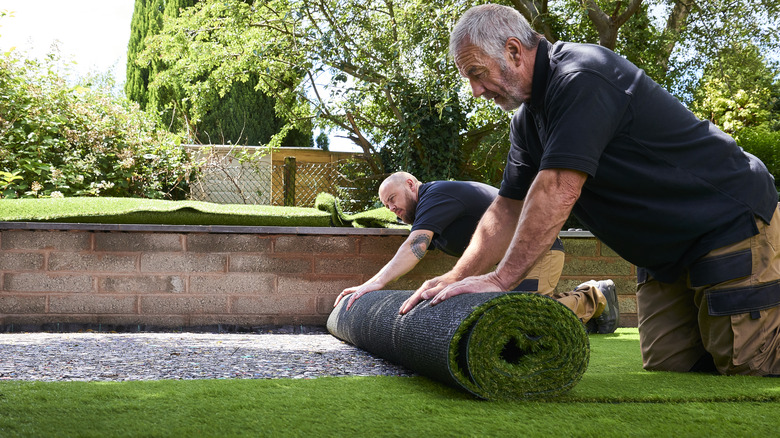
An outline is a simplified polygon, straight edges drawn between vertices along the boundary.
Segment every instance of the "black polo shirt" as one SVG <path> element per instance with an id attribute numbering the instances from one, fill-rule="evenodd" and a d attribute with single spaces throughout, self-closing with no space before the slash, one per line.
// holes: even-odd
<path id="1" fill-rule="evenodd" d="M 412 227 L 412 231 L 420 229 L 434 232 L 432 246 L 450 255 L 458 257 L 462 255 L 478 225 L 479 220 L 498 194 L 498 190 L 486 184 L 476 182 L 456 181 L 436 181 L 422 184 L 418 190 L 418 202 Z"/>
<path id="2" fill-rule="evenodd" d="M 418 202 L 412 227 L 412 231 L 419 229 L 433 231 L 432 248 L 441 250 L 449 255 L 460 257 L 468 245 L 476 229 L 481 218 L 498 194 L 498 189 L 483 183 L 466 181 L 436 181 L 422 184 L 418 190 Z M 560 239 L 556 239 L 552 249 L 563 251 L 563 245 Z"/>
<path id="3" fill-rule="evenodd" d="M 589 175 L 573 213 L 597 237 L 631 263 L 647 268 L 654 277 L 665 282 L 675 281 L 686 265 L 713 249 L 745 239 L 758 233 L 754 216 L 770 222 L 778 200 L 773 178 L 757 158 L 741 150 L 732 139 L 710 123 L 698 119 L 675 98 L 628 61 L 609 50 L 598 46 L 569 43 L 550 44 L 542 39 L 537 50 L 530 102 L 522 105 L 512 119 L 510 132 L 511 144 L 500 195 L 523 200 L 538 170 L 556 168 L 579 170 Z"/>

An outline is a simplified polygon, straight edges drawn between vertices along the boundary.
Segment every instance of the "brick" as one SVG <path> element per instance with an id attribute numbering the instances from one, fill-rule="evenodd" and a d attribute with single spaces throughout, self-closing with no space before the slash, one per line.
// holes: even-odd
<path id="1" fill-rule="evenodd" d="M 637 313 L 637 302 L 635 296 L 627 296 L 619 295 L 619 307 L 621 314 L 626 313 Z"/>
<path id="2" fill-rule="evenodd" d="M 90 233 L 84 232 L 52 231 L 39 231 L 11 230 L 2 232 L 2 249 L 6 250 L 15 249 L 34 250 L 51 249 L 81 251 L 91 249 L 91 244 Z"/>
<path id="3" fill-rule="evenodd" d="M 228 306 L 228 297 L 206 296 L 142 296 L 141 300 L 140 313 L 145 314 L 163 314 L 184 315 L 193 314 L 226 313 Z"/>
<path id="4" fill-rule="evenodd" d="M 370 257 L 366 256 L 358 258 L 334 257 L 319 258 L 315 260 L 315 273 L 330 274 L 367 274 L 371 277 L 382 268 L 393 256 L 389 255 L 386 257 Z"/>
<path id="5" fill-rule="evenodd" d="M 598 255 L 598 241 L 593 238 L 586 239 L 580 238 L 564 238 L 563 240 L 564 249 L 567 258 L 574 257 L 593 257 Z"/>
<path id="6" fill-rule="evenodd" d="M 316 298 L 316 309 L 318 314 L 325 315 L 329 315 L 333 311 L 334 307 L 333 305 L 337 296 L 329 297 L 320 297 L 322 296 Z"/>
<path id="7" fill-rule="evenodd" d="M 276 237 L 274 244 L 274 253 L 305 253 L 328 254 L 338 254 L 355 253 L 357 249 L 357 238 L 348 236 L 318 236 L 296 235 L 284 235 Z"/>
<path id="8" fill-rule="evenodd" d="M 304 274 L 313 272 L 313 262 L 310 258 L 292 257 L 283 257 L 267 255 L 231 255 L 229 270 L 232 272 L 255 272 L 278 273 L 297 273 Z"/>
<path id="9" fill-rule="evenodd" d="M 134 332 L 136 331 L 164 329 L 175 329 L 180 330 L 188 325 L 188 316 L 182 315 L 153 315 L 131 314 L 95 314 L 90 319 L 90 324 L 101 324 L 112 329 L 117 329 Z M 66 314 L 62 316 L 72 319 L 78 315 L 75 314 Z"/>
<path id="10" fill-rule="evenodd" d="M 179 251 L 183 251 L 182 235 L 178 234 L 154 233 L 142 233 L 113 232 L 109 233 L 95 233 L 95 251 L 118 252 L 147 252 L 162 251 L 166 252 Z"/>
<path id="11" fill-rule="evenodd" d="M 225 272 L 227 268 L 227 255 L 223 254 L 195 253 L 146 253 L 141 255 L 140 267 L 142 272 Z"/>
<path id="12" fill-rule="evenodd" d="M 451 270 L 457 262 L 459 258 L 447 255 L 440 251 L 433 251 L 427 253 L 425 257 L 421 260 L 415 268 L 406 275 L 422 275 L 427 276 L 430 278 L 443 274 Z"/>
<path id="13" fill-rule="evenodd" d="M 26 296 L 22 295 L 18 296 L 8 295 L 0 295 L 0 314 L 43 314 L 46 310 L 46 296 Z"/>
<path id="14" fill-rule="evenodd" d="M 102 277 L 98 279 L 98 291 L 106 293 L 125 293 L 129 294 L 148 293 L 182 293 L 186 291 L 186 279 L 180 276 L 158 276 L 145 275 L 141 276 L 118 276 Z"/>
<path id="15" fill-rule="evenodd" d="M 247 328 L 272 325 L 272 319 L 276 316 L 268 315 L 254 315 L 250 314 L 242 315 L 220 314 L 214 314 L 210 315 L 187 315 L 187 326 L 193 327 L 224 326 L 222 327 L 228 329 L 232 326 L 235 326 Z"/>
<path id="16" fill-rule="evenodd" d="M 191 234 L 186 236 L 187 251 L 194 252 L 226 253 L 245 252 L 255 253 L 259 252 L 263 253 L 271 251 L 271 238 L 267 237 L 259 237 L 255 235 L 227 234 Z"/>
<path id="17" fill-rule="evenodd" d="M 0 255 L 0 271 L 6 271 L 43 270 L 44 264 L 44 256 L 40 253 L 28 253 L 6 252 L 2 252 Z"/>
<path id="18" fill-rule="evenodd" d="M 188 315 L 186 318 L 187 322 L 187 326 L 196 327 L 211 326 L 218 325 L 229 326 L 250 327 L 256 330 L 266 327 L 293 326 L 305 325 L 306 326 L 317 326 L 324 327 L 328 317 L 324 315 L 288 315 L 266 314 L 220 314 L 218 315 Z"/>
<path id="19" fill-rule="evenodd" d="M 620 256 L 613 250 L 605 244 L 601 242 L 599 242 L 600 249 L 600 253 L 602 256 L 620 258 Z"/>
<path id="20" fill-rule="evenodd" d="M 110 317 L 104 317 L 98 316 L 98 321 L 106 323 L 109 322 L 128 327 L 134 327 L 138 330 L 151 329 L 173 329 L 180 330 L 190 325 L 188 315 L 146 315 L 140 314 L 138 315 L 119 315 Z"/>
<path id="21" fill-rule="evenodd" d="M 7 273 L 4 277 L 4 290 L 11 291 L 40 292 L 64 292 L 87 293 L 93 291 L 93 280 L 91 276 L 85 275 L 32 274 L 19 273 Z"/>
<path id="22" fill-rule="evenodd" d="M 57 332 L 77 330 L 85 325 L 94 324 L 99 317 L 95 315 L 65 314 L 30 314 L 28 315 L 10 315 L 5 318 L 5 325 L 13 325 L 16 331 L 52 331 Z"/>
<path id="23" fill-rule="evenodd" d="M 409 274 L 395 281 L 391 282 L 386 285 L 385 289 L 390 290 L 415 290 L 422 286 L 423 283 L 429 279 L 435 277 L 435 275 L 413 275 Z"/>
<path id="24" fill-rule="evenodd" d="M 401 235 L 397 236 L 362 236 L 359 242 L 360 247 L 359 252 L 361 254 L 388 254 L 392 257 L 398 249 L 406 240 L 408 236 Z"/>
<path id="25" fill-rule="evenodd" d="M 138 268 L 138 256 L 109 254 L 52 252 L 49 256 L 48 267 L 49 271 L 86 271 L 109 272 L 135 272 Z"/>
<path id="26" fill-rule="evenodd" d="M 67 314 L 132 314 L 136 313 L 136 299 L 133 297 L 127 297 L 105 296 L 90 294 L 89 295 L 81 294 L 82 295 L 59 296 L 52 296 L 49 300 L 49 313 L 56 314 L 62 313 Z"/>
<path id="27" fill-rule="evenodd" d="M 189 287 L 190 293 L 197 294 L 224 294 L 228 295 L 237 294 L 250 294 L 267 295 L 275 293 L 275 276 L 271 275 L 257 274 L 253 275 L 249 274 L 228 274 L 230 275 L 207 276 L 191 276 L 189 282 Z"/>
<path id="28" fill-rule="evenodd" d="M 300 277 L 280 276 L 278 279 L 277 294 L 282 295 L 314 295 L 332 297 L 331 302 L 346 288 L 358 285 L 362 283 L 357 277 L 334 277 L 330 278 L 321 276 L 317 277 Z"/>
<path id="29" fill-rule="evenodd" d="M 613 279 L 616 285 L 616 289 L 620 295 L 636 295 L 637 284 L 636 282 L 636 278 L 637 277 L 633 276 L 629 278 L 619 278 Z"/>
<path id="30" fill-rule="evenodd" d="M 289 315 L 316 314 L 317 310 L 316 297 L 303 295 L 288 295 L 284 296 L 268 297 L 244 296 L 232 298 L 231 313 L 236 314 L 274 314 Z"/>
<path id="31" fill-rule="evenodd" d="M 564 265 L 562 275 L 573 276 L 589 277 L 589 279 L 600 279 L 609 278 L 612 276 L 628 276 L 632 274 L 632 265 L 621 259 L 609 259 L 605 258 L 595 259 L 587 259 L 569 258 Z"/>

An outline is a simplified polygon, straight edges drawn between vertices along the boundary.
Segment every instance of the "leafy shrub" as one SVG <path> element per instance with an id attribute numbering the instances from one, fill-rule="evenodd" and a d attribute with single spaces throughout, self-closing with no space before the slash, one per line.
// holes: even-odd
<path id="1" fill-rule="evenodd" d="M 751 128 L 746 128 L 739 131 L 735 138 L 740 147 L 759 158 L 767 167 L 769 171 L 775 178 L 775 186 L 780 185 L 780 131 L 773 131 L 765 124 L 760 126 Z"/>
<path id="2" fill-rule="evenodd" d="M 158 121 L 151 115 L 140 111 L 137 105 L 112 93 L 108 84 L 70 86 L 56 68 L 57 59 L 53 55 L 44 61 L 24 59 L 13 52 L 0 54 L 0 172 L 0 197 L 103 196 L 182 199 L 187 194 L 187 183 L 193 168 L 177 137 L 158 126 Z"/>

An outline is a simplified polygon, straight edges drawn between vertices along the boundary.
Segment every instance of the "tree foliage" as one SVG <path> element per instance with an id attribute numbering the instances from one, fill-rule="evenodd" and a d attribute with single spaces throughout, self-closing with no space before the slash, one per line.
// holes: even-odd
<path id="1" fill-rule="evenodd" d="M 734 134 L 743 129 L 763 125 L 769 126 L 780 114 L 773 114 L 773 101 L 772 90 L 779 85 L 774 79 L 779 72 L 770 69 L 756 47 L 752 45 L 726 47 L 704 70 L 699 86 L 694 92 L 694 101 L 691 108 L 700 118 L 711 121 L 727 133 Z"/>
<path id="2" fill-rule="evenodd" d="M 447 55 L 448 32 L 463 12 L 478 2 L 463 0 L 277 0 L 249 2 L 222 0 L 201 2 L 166 25 L 164 31 L 150 40 L 142 58 L 148 63 L 158 59 L 169 67 L 153 80 L 153 88 L 180 84 L 190 100 L 192 117 L 204 117 L 213 98 L 226 94 L 234 83 L 250 83 L 275 98 L 277 111 L 288 115 L 290 129 L 312 120 L 319 128 L 340 130 L 361 149 L 376 174 L 402 169 L 416 173 L 422 179 L 456 178 L 482 180 L 497 184 L 507 147 L 508 115 L 490 103 L 474 99 Z M 777 47 L 778 6 L 774 0 L 628 0 L 504 0 L 526 16 L 534 27 L 550 41 L 564 40 L 602 44 L 627 57 L 689 103 L 697 81 L 697 71 L 725 47 L 734 46 L 736 42 L 750 43 L 763 52 Z"/>
<path id="3" fill-rule="evenodd" d="M 179 139 L 159 126 L 156 118 L 140 111 L 138 105 L 110 93 L 111 84 L 93 80 L 94 85 L 69 85 L 56 68 L 57 58 L 52 56 L 43 62 L 22 59 L 13 52 L 0 55 L 0 185 L 0 197 L 113 196 L 181 199 L 186 195 L 188 178 L 193 170 L 188 158 L 179 146 Z"/>
<path id="4" fill-rule="evenodd" d="M 506 115 L 465 95 L 453 64 L 447 58 L 447 29 L 467 5 L 447 1 L 419 2 L 361 2 L 354 0 L 309 1 L 303 0 L 257 2 L 251 5 L 235 0 L 204 2 L 189 10 L 151 42 L 148 59 L 159 57 L 171 67 L 158 77 L 153 87 L 174 83 L 185 84 L 187 95 L 193 99 L 193 114 L 201 117 L 210 94 L 223 94 L 233 83 L 249 80 L 252 73 L 260 76 L 256 86 L 277 98 L 277 108 L 289 115 L 292 126 L 315 119 L 321 127 L 346 131 L 350 139 L 362 148 L 377 174 L 402 166 L 431 178 L 458 177 L 467 170 L 469 155 L 491 128 L 506 122 Z M 382 148 L 389 165 L 386 170 L 379 153 Z"/>
<path id="5" fill-rule="evenodd" d="M 186 87 L 173 81 L 157 87 L 149 87 L 152 80 L 169 67 L 161 58 L 150 57 L 139 63 L 139 55 L 146 49 L 147 37 L 159 34 L 167 22 L 175 19 L 182 11 L 195 5 L 200 0 L 136 0 L 128 49 L 127 78 L 125 88 L 127 96 L 140 104 L 142 108 L 160 112 L 163 119 L 169 121 L 172 131 L 185 130 L 190 138 L 199 143 L 209 143 L 261 145 L 267 143 L 272 135 L 285 128 L 285 120 L 274 112 L 275 100 L 266 93 L 256 90 L 250 82 L 257 79 L 255 75 L 250 75 L 249 81 L 237 81 L 218 94 L 209 94 L 207 99 L 202 102 L 203 111 L 193 117 Z M 311 124 L 301 124 L 296 129 L 290 130 L 282 141 L 284 145 L 303 146 L 312 146 Z"/>

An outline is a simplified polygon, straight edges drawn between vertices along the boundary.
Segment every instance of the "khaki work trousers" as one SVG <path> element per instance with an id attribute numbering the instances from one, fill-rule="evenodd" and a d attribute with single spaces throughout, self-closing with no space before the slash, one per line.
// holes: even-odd
<path id="1" fill-rule="evenodd" d="M 639 334 L 644 369 L 687 372 L 705 356 L 711 354 L 718 372 L 722 374 L 775 375 L 780 374 L 780 216 L 776 210 L 770 226 L 757 219 L 759 234 L 741 242 L 714 250 L 692 264 L 676 283 L 669 284 L 660 282 L 648 276 L 646 280 L 640 278 L 637 294 Z"/>
<path id="2" fill-rule="evenodd" d="M 591 285 L 581 285 L 573 291 L 555 293 L 555 289 L 560 278 L 564 264 L 565 256 L 564 252 L 559 250 L 550 250 L 537 263 L 524 281 L 516 290 L 526 290 L 552 297 L 573 311 L 582 322 L 586 323 L 592 318 L 601 314 L 606 304 L 606 298 L 598 289 Z M 523 288 L 524 284 L 531 287 Z"/>

